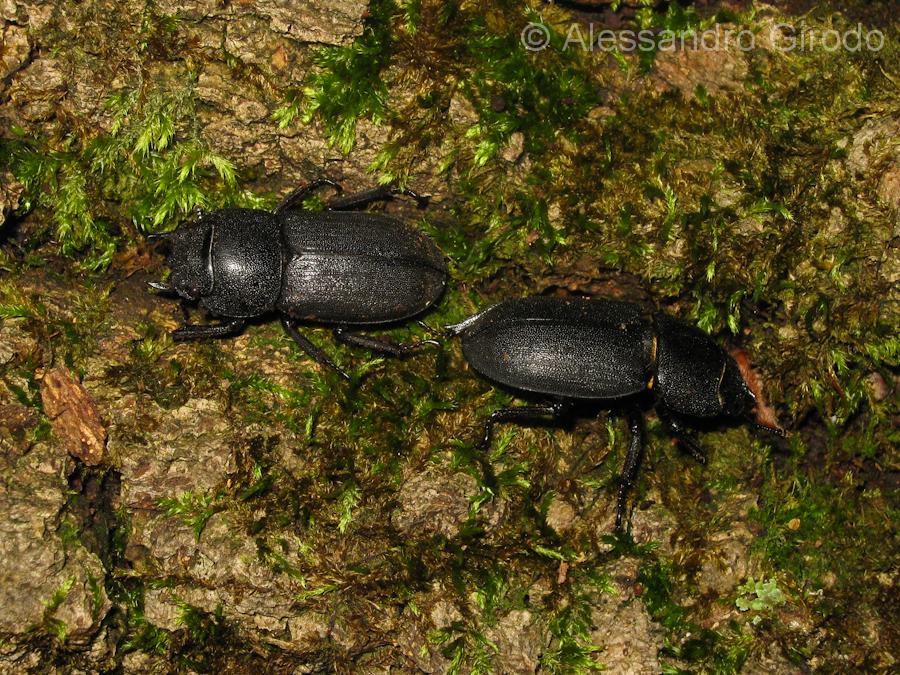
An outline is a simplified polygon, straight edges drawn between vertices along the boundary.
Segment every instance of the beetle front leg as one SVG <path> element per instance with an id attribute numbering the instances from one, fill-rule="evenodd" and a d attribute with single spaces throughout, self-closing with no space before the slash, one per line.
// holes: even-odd
<path id="1" fill-rule="evenodd" d="M 246 320 L 241 318 L 235 318 L 220 324 L 200 325 L 186 324 L 172 332 L 173 341 L 177 342 L 196 341 L 234 336 L 240 333 L 246 325 Z"/>
<path id="2" fill-rule="evenodd" d="M 410 343 L 398 343 L 387 338 L 378 338 L 350 331 L 343 328 L 335 328 L 333 332 L 336 339 L 348 345 L 367 349 L 374 352 L 386 354 L 400 358 L 423 346 L 428 345 L 440 346 L 439 342 L 431 338 Z"/>
<path id="3" fill-rule="evenodd" d="M 571 401 L 560 400 L 547 405 L 523 406 L 504 408 L 493 412 L 485 424 L 481 447 L 487 449 L 490 445 L 494 424 L 505 422 L 534 423 L 545 421 L 548 417 L 553 423 L 557 423 L 567 415 L 571 408 Z"/>
<path id="4" fill-rule="evenodd" d="M 620 482 L 617 499 L 615 523 L 615 529 L 621 532 L 627 505 L 627 497 L 635 482 L 643 459 L 644 441 L 643 417 L 638 409 L 629 411 L 628 418 L 631 435 L 631 439 L 629 448 L 620 478 Z"/>
<path id="5" fill-rule="evenodd" d="M 179 302 L 179 307 L 181 311 L 185 326 L 191 325 L 190 302 L 182 298 Z"/>
<path id="6" fill-rule="evenodd" d="M 351 380 L 350 376 L 346 372 L 327 356 L 327 354 L 299 332 L 294 321 L 286 317 L 282 317 L 282 324 L 286 331 L 304 352 L 320 365 L 333 370 L 346 380 Z"/>
<path id="7" fill-rule="evenodd" d="M 704 466 L 707 462 L 707 456 L 696 440 L 692 432 L 687 429 L 673 414 L 658 406 L 657 411 L 659 417 L 671 434 L 688 453 L 697 461 Z"/>

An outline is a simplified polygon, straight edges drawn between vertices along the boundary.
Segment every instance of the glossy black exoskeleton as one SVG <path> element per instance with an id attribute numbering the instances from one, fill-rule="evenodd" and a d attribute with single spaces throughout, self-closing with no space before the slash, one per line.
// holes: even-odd
<path id="1" fill-rule="evenodd" d="M 424 233 L 390 216 L 348 210 L 401 193 L 416 198 L 422 206 L 424 199 L 412 191 L 386 186 L 348 196 L 333 198 L 323 211 L 290 209 L 317 188 L 329 186 L 342 193 L 340 185 L 324 178 L 295 190 L 272 212 L 250 209 L 226 208 L 203 215 L 169 233 L 151 236 L 168 243 L 167 260 L 172 273 L 167 283 L 151 282 L 152 288 L 176 294 L 186 302 L 195 302 L 223 322 L 209 325 L 187 324 L 172 332 L 175 341 L 200 340 L 232 336 L 242 331 L 249 319 L 277 312 L 287 332 L 314 360 L 348 377 L 326 354 L 299 332 L 298 323 L 331 325 L 337 338 L 346 343 L 399 357 L 424 344 L 436 344 L 431 339 L 405 345 L 355 332 L 359 329 L 393 324 L 416 318 L 440 298 L 446 285 L 447 267 L 441 252 Z"/>
<path id="2" fill-rule="evenodd" d="M 616 512 L 616 529 L 621 529 L 629 491 L 639 471 L 644 447 L 643 417 L 634 399 L 647 390 L 653 393 L 656 412 L 671 432 L 696 459 L 705 464 L 706 457 L 688 428 L 694 420 L 724 417 L 749 421 L 777 433 L 783 433 L 761 399 L 747 365 L 740 364 L 700 330 L 664 313 L 647 314 L 636 304 L 605 299 L 532 297 L 503 301 L 447 329 L 462 338 L 463 355 L 470 365 L 485 377 L 506 387 L 547 397 L 548 404 L 516 407 L 494 411 L 485 425 L 483 444 L 489 446 L 493 424 L 509 421 L 528 423 L 550 418 L 557 421 L 568 415 L 575 400 L 625 400 L 632 437 L 620 481 Z"/>

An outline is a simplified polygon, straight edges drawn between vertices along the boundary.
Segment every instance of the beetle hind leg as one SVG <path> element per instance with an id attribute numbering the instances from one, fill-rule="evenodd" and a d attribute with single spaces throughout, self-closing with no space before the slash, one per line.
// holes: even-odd
<path id="1" fill-rule="evenodd" d="M 644 449 L 644 437 L 643 418 L 639 410 L 633 410 L 627 414 L 631 433 L 631 439 L 629 448 L 620 478 L 616 509 L 615 524 L 615 529 L 621 532 L 627 505 L 628 495 L 634 485 L 642 462 Z"/>
<path id="2" fill-rule="evenodd" d="M 568 401 L 561 400 L 545 405 L 521 406 L 505 408 L 494 411 L 489 417 L 484 426 L 484 433 L 479 446 L 486 450 L 490 445 L 494 426 L 498 423 L 511 422 L 526 424 L 544 421 L 549 417 L 552 422 L 557 423 L 569 413 L 572 404 Z"/>
<path id="3" fill-rule="evenodd" d="M 344 380 L 351 380 L 350 376 L 340 367 L 323 351 L 302 334 L 297 328 L 294 321 L 286 317 L 282 317 L 282 324 L 286 331 L 302 350 L 321 366 L 325 368 L 330 368 L 339 374 Z"/>
<path id="4" fill-rule="evenodd" d="M 335 328 L 333 332 L 337 340 L 347 345 L 364 348 L 374 352 L 381 353 L 400 358 L 405 356 L 421 347 L 428 345 L 440 346 L 439 341 L 432 339 L 426 339 L 410 343 L 398 343 L 387 338 L 379 338 L 346 330 L 342 328 Z"/>

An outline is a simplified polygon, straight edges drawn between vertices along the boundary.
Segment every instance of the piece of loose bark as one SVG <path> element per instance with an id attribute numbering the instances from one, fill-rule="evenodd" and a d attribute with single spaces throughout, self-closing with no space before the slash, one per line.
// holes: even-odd
<path id="1" fill-rule="evenodd" d="M 107 433 L 103 425 L 96 405 L 84 387 L 74 379 L 68 369 L 61 367 L 46 372 L 41 382 L 41 394 L 45 413 L 51 420 L 53 431 L 63 442 L 69 453 L 89 465 L 97 465 L 103 461 L 106 447 Z"/>

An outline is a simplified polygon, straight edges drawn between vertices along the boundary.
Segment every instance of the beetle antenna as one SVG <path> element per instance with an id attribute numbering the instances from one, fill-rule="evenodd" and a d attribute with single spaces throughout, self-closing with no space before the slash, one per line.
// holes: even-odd
<path id="1" fill-rule="evenodd" d="M 147 234 L 145 238 L 146 242 L 157 251 L 167 255 L 172 246 L 172 232 L 164 232 L 162 233 L 155 233 Z"/>

